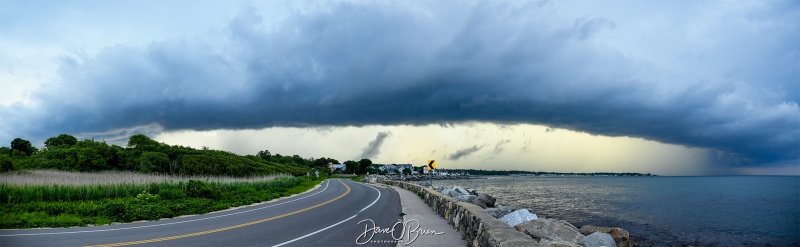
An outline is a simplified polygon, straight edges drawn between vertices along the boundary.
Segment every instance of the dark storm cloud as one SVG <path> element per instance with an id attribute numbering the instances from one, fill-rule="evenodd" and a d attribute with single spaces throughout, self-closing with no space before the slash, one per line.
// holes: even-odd
<path id="1" fill-rule="evenodd" d="M 155 125 L 166 130 L 252 129 L 276 126 L 335 126 L 451 124 L 466 121 L 484 121 L 504 124 L 532 123 L 602 135 L 639 137 L 656 141 L 715 150 L 746 165 L 798 162 L 800 141 L 800 93 L 797 45 L 800 19 L 795 13 L 766 14 L 759 18 L 775 18 L 785 25 L 760 31 L 771 35 L 769 40 L 740 39 L 739 29 L 717 40 L 722 44 L 703 52 L 700 61 L 684 66 L 663 65 L 593 42 L 600 34 L 621 28 L 626 24 L 604 17 L 563 18 L 546 5 L 514 6 L 507 4 L 468 4 L 436 2 L 413 7 L 378 4 L 334 4 L 323 10 L 296 12 L 282 24 L 265 23 L 256 9 L 250 9 L 228 20 L 218 42 L 187 39 L 158 41 L 142 46 L 113 45 L 94 55 L 72 55 L 62 58 L 58 79 L 30 96 L 36 104 L 18 104 L 0 109 L 2 127 L 14 126 L 19 134 L 38 141 L 62 133 L 95 133 Z M 449 156 L 454 160 L 481 149 L 475 146 Z M 363 151 L 367 155 L 384 140 L 380 136 Z M 716 61 L 739 61 L 727 67 Z M 738 52 L 749 44 L 754 52 Z M 0 137 L 3 141 L 14 138 L 9 134 Z"/>
<path id="2" fill-rule="evenodd" d="M 373 141 L 370 141 L 367 146 L 363 149 L 361 154 L 359 158 L 363 158 L 370 159 L 375 158 L 379 153 L 380 155 L 380 149 L 383 144 L 384 140 L 392 133 L 389 132 L 380 132 Z"/>
<path id="3" fill-rule="evenodd" d="M 467 148 L 457 150 L 455 153 L 448 155 L 447 159 L 452 160 L 458 160 L 462 158 L 470 155 L 482 149 L 485 145 L 479 147 L 475 144 L 474 146 Z"/>

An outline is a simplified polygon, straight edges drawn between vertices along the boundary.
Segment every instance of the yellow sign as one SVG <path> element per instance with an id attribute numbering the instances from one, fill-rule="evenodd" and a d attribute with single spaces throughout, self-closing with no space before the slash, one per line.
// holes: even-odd
<path id="1" fill-rule="evenodd" d="M 435 170 L 436 168 L 435 160 L 428 160 L 428 165 L 427 165 L 429 170 Z"/>

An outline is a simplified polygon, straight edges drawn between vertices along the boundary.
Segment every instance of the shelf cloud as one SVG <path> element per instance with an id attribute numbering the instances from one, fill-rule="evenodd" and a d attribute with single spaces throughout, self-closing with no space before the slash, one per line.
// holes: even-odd
<path id="1" fill-rule="evenodd" d="M 160 131 L 332 126 L 417 125 L 478 121 L 503 124 L 528 123 L 610 136 L 627 136 L 717 151 L 719 161 L 734 167 L 800 163 L 800 56 L 797 45 L 800 40 L 800 15 L 790 1 L 738 8 L 703 8 L 714 3 L 670 3 L 678 6 L 666 6 L 665 18 L 684 21 L 657 23 L 645 30 L 636 11 L 648 12 L 647 3 L 626 3 L 630 9 L 582 15 L 556 3 L 473 3 L 443 2 L 331 3 L 315 9 L 290 11 L 285 21 L 270 23 L 256 6 L 243 9 L 212 30 L 214 39 L 176 38 L 157 40 L 143 44 L 120 44 L 106 47 L 93 54 L 71 53 L 60 57 L 56 76 L 28 95 L 25 101 L 0 107 L 0 128 L 12 131 L 0 133 L 0 139 L 6 143 L 15 137 L 39 140 L 62 133 L 111 133 L 143 126 Z M 389 133 L 381 133 L 363 149 L 363 157 L 374 157 Z M 454 161 L 483 148 L 475 145 L 447 156 Z M 500 142 L 494 149 L 502 151 Z"/>

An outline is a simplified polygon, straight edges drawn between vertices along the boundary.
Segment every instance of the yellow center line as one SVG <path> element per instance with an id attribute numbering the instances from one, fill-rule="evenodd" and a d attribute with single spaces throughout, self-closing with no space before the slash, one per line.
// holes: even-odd
<path id="1" fill-rule="evenodd" d="M 191 237 L 224 231 L 243 227 L 261 223 L 277 219 L 296 214 L 320 207 L 340 199 L 350 193 L 352 189 L 340 180 L 338 181 L 346 187 L 346 192 L 332 199 L 322 203 L 295 211 L 272 217 L 250 222 L 240 224 L 221 228 L 204 231 L 185 234 L 167 237 L 158 238 L 134 241 L 91 246 L 84 246 L 87 247 L 104 247 L 123 246 L 141 244 L 157 242 Z"/>

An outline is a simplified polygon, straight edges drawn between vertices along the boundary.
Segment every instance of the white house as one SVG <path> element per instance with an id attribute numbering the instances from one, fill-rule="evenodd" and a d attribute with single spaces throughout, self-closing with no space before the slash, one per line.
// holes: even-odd
<path id="1" fill-rule="evenodd" d="M 385 165 L 380 167 L 379 169 L 384 172 L 388 174 L 394 174 L 396 171 L 397 167 L 394 165 L 388 164 L 390 165 Z"/>
<path id="2" fill-rule="evenodd" d="M 346 165 L 344 164 L 335 164 L 329 163 L 329 167 L 331 170 L 331 172 L 333 172 L 338 169 L 342 172 L 344 172 L 346 169 Z"/>
<path id="3" fill-rule="evenodd" d="M 379 168 L 382 171 L 387 173 L 388 174 L 402 173 L 404 169 L 409 169 L 412 171 L 412 175 L 414 173 L 413 170 L 413 166 L 410 164 L 398 164 L 396 165 L 392 164 L 388 164 L 390 165 L 385 165 Z"/>

